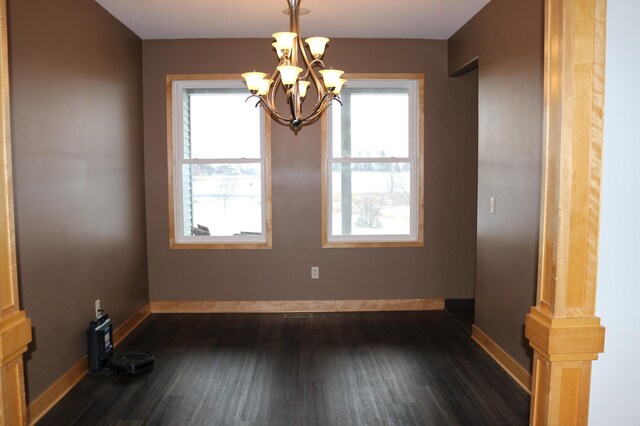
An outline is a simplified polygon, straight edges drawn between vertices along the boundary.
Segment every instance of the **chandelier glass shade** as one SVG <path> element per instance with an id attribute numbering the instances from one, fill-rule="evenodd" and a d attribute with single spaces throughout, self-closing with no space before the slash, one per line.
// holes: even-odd
<path id="1" fill-rule="evenodd" d="M 274 119 L 284 124 L 289 124 L 295 131 L 301 126 L 314 120 L 319 117 L 332 101 L 340 102 L 339 94 L 343 85 L 346 81 L 342 76 L 343 70 L 326 69 L 322 58 L 329 39 L 325 37 L 313 37 L 307 38 L 303 41 L 299 31 L 300 0 L 288 0 L 290 27 L 288 32 L 279 32 L 272 35 L 276 41 L 272 43 L 279 61 L 275 71 L 268 77 L 266 73 L 253 71 L 242 74 L 251 95 L 248 99 L 255 98 L 257 102 L 256 106 L 261 104 L 270 114 Z M 288 116 L 281 113 L 276 106 L 276 95 L 282 85 L 290 111 Z M 309 88 L 313 85 L 316 97 L 314 106 L 303 111 L 303 103 L 310 93 Z M 309 48 L 309 56 L 304 44 Z"/>

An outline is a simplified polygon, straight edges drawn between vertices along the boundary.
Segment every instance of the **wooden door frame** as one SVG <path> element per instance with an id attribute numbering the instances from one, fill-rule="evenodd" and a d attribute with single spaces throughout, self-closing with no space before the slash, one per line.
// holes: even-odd
<path id="1" fill-rule="evenodd" d="M 604 329 L 595 315 L 595 303 L 603 121 L 606 12 L 606 0 L 546 0 L 545 29 L 544 139 L 539 271 L 537 304 L 526 317 L 526 335 L 535 352 L 533 378 L 531 424 L 587 424 L 591 363 L 604 348 Z M 0 0 L 0 120 L 2 173 L 0 187 L 0 204 L 2 209 L 0 231 L 0 424 L 26 424 L 26 405 L 22 356 L 31 340 L 31 321 L 20 308 L 17 277 L 11 158 L 6 0 Z"/>

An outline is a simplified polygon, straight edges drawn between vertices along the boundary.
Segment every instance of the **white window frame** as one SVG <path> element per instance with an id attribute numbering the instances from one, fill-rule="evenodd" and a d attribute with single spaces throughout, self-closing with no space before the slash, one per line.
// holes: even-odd
<path id="1" fill-rule="evenodd" d="M 408 89 L 409 95 L 409 157 L 366 158 L 358 157 L 343 157 L 333 158 L 332 147 L 332 130 L 331 109 L 337 106 L 331 106 L 323 120 L 323 248 L 411 247 L 424 247 L 423 230 L 424 168 L 424 78 L 422 74 L 347 75 L 348 88 L 399 88 Z M 358 162 L 385 163 L 410 163 L 410 233 L 406 235 L 332 235 L 333 206 L 332 193 L 332 164 L 352 164 Z"/>
<path id="2" fill-rule="evenodd" d="M 185 248 L 206 249 L 268 249 L 272 247 L 271 200 L 270 123 L 262 108 L 259 108 L 260 132 L 260 158 L 232 158 L 184 159 L 184 124 L 183 120 L 184 108 L 184 93 L 186 89 L 247 89 L 240 76 L 230 75 L 209 75 L 205 76 L 169 75 L 167 79 L 167 99 L 168 117 L 172 118 L 168 125 L 169 184 L 170 230 L 170 247 L 177 249 Z M 204 236 L 184 235 L 183 189 L 182 170 L 184 164 L 244 164 L 242 163 L 261 164 L 261 187 L 262 235 Z"/>

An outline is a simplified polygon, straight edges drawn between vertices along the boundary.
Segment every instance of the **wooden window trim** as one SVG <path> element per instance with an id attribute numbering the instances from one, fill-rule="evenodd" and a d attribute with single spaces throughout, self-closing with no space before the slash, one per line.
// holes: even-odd
<path id="1" fill-rule="evenodd" d="M 267 115 L 264 119 L 264 160 L 265 168 L 264 172 L 265 186 L 264 202 L 265 206 L 265 226 L 264 230 L 266 241 L 258 243 L 249 242 L 225 243 L 189 243 L 177 242 L 175 218 L 175 195 L 174 186 L 175 176 L 174 161 L 173 114 L 173 81 L 179 81 L 200 80 L 204 81 L 219 80 L 243 80 L 239 74 L 171 74 L 166 76 L 166 111 L 167 133 L 167 153 L 169 225 L 169 245 L 171 249 L 201 249 L 210 250 L 221 249 L 228 250 L 239 249 L 243 250 L 250 249 L 272 249 L 272 196 L 271 179 L 272 175 L 271 166 L 271 121 Z"/>
<path id="2" fill-rule="evenodd" d="M 322 179 L 322 248 L 384 248 L 407 247 L 424 247 L 424 161 L 424 142 L 425 98 L 424 75 L 419 73 L 354 73 L 345 75 L 346 80 L 417 80 L 418 114 L 417 181 L 418 185 L 417 204 L 418 215 L 417 220 L 417 240 L 413 241 L 328 241 L 328 214 L 327 210 L 328 182 L 327 158 L 328 154 L 328 113 L 323 114 L 321 118 L 321 125 L 322 167 L 321 171 Z"/>

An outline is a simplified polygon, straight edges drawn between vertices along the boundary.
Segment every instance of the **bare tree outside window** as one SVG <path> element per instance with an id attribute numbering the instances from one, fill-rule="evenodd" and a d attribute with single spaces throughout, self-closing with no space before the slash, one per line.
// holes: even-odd
<path id="1" fill-rule="evenodd" d="M 227 175 L 223 177 L 218 185 L 218 189 L 217 193 L 218 197 L 223 200 L 223 205 L 224 215 L 227 216 L 227 201 L 235 195 L 238 181 L 238 177 Z"/>

